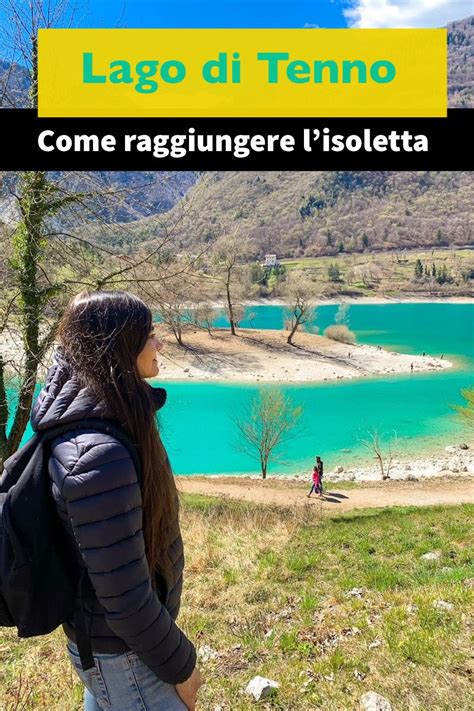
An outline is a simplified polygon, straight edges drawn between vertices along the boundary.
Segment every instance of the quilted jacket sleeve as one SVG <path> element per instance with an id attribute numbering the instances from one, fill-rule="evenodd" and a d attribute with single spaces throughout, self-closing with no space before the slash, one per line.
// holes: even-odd
<path id="1" fill-rule="evenodd" d="M 96 433 L 86 446 L 73 438 L 59 443 L 52 450 L 52 466 L 62 468 L 62 493 L 72 525 L 73 532 L 98 599 L 105 611 L 107 624 L 115 635 L 121 638 L 162 681 L 172 684 L 182 683 L 192 674 L 196 661 L 195 648 L 173 620 L 153 589 L 146 557 L 142 527 L 142 506 L 141 491 L 134 466 L 128 451 L 122 444 L 108 435 Z"/>

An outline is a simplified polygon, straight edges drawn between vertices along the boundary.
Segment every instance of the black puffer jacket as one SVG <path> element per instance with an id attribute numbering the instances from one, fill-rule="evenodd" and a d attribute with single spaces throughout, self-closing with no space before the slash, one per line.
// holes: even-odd
<path id="1" fill-rule="evenodd" d="M 145 553 L 142 525 L 142 500 L 136 472 L 129 451 L 113 436 L 93 430 L 75 431 L 74 424 L 86 418 L 107 417 L 106 407 L 82 387 L 59 351 L 45 384 L 33 408 L 32 425 L 37 432 L 71 421 L 71 431 L 53 440 L 49 468 L 54 499 L 66 533 L 70 538 L 78 565 L 87 568 L 95 593 L 85 603 L 86 627 L 90 634 L 93 651 L 100 653 L 120 653 L 131 650 L 164 682 L 175 684 L 185 681 L 192 673 L 196 660 L 194 647 L 175 623 L 180 604 L 184 558 L 179 522 L 175 522 L 175 539 L 170 549 L 173 566 L 172 577 L 164 586 L 161 578 L 156 581 L 159 595 L 153 590 Z M 167 399 L 164 389 L 153 389 L 153 396 L 158 410 Z M 64 624 L 65 635 L 76 642 L 73 619 Z"/>

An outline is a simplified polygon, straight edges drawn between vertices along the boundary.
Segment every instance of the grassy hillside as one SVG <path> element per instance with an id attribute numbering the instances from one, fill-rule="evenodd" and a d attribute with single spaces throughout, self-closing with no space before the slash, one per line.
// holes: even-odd
<path id="1" fill-rule="evenodd" d="M 187 495 L 183 500 L 182 517 L 187 554 L 187 570 L 180 622 L 198 647 L 209 645 L 218 657 L 200 664 L 206 683 L 200 695 L 200 708 L 212 711 L 218 704 L 224 711 L 249 711 L 256 705 L 240 692 L 257 673 L 281 683 L 274 698 L 261 704 L 261 708 L 288 711 L 354 711 L 362 694 L 372 689 L 388 698 L 396 711 L 450 710 L 467 711 L 474 706 L 474 695 L 469 682 L 471 675 L 469 621 L 473 609 L 472 506 L 375 510 L 322 518 L 316 509 L 279 509 Z M 5 711 L 47 709 L 51 711 L 80 711 L 82 690 L 66 658 L 62 633 L 41 639 L 20 641 L 7 629 L 0 632 L 1 691 Z M 421 555 L 438 550 L 439 560 L 425 561 Z"/>
<path id="2" fill-rule="evenodd" d="M 319 285 L 321 295 L 328 297 L 346 296 L 415 297 L 438 296 L 442 297 L 457 296 L 474 296 L 474 250 L 432 250 L 395 250 L 388 252 L 353 254 L 339 254 L 333 257 L 290 259 L 283 261 L 286 271 L 303 270 Z M 422 264 L 423 276 L 417 277 L 415 271 L 418 260 Z M 442 274 L 446 274 L 446 282 L 442 278 Z"/>

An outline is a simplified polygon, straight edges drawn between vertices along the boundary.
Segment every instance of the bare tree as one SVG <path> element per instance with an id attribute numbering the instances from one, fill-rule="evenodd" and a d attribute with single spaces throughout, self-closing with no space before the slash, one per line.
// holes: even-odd
<path id="1" fill-rule="evenodd" d="M 271 387 L 260 389 L 257 395 L 243 414 L 235 420 L 239 433 L 238 449 L 259 461 L 263 479 L 266 478 L 269 462 L 280 460 L 278 449 L 291 438 L 293 432 L 297 426 L 303 411 L 302 406 L 295 406 L 291 398 L 284 395 L 281 389 Z"/>
<path id="2" fill-rule="evenodd" d="M 37 72 L 38 68 L 38 50 L 37 41 L 39 29 L 60 28 L 69 28 L 73 25 L 77 10 L 76 3 L 65 0 L 0 0 L 0 9 L 5 16 L 2 26 L 3 51 L 10 54 L 10 67 L 3 79 L 0 96 L 0 106 L 18 107 L 26 104 L 31 108 L 36 108 L 38 92 Z M 30 77 L 30 83 L 27 102 L 22 94 L 16 95 L 13 84 L 13 77 L 12 67 L 17 61 L 28 70 Z"/>
<path id="3" fill-rule="evenodd" d="M 385 451 L 381 440 L 381 436 L 377 428 L 367 431 L 367 437 L 360 440 L 362 445 L 374 454 L 379 464 L 382 480 L 386 480 L 390 479 L 390 472 L 392 467 L 394 454 L 393 449 L 398 444 L 398 437 L 396 433 L 392 437 L 387 440 Z"/>
<path id="4" fill-rule="evenodd" d="M 183 334 L 187 327 L 192 326 L 206 327 L 209 333 L 216 314 L 211 302 L 205 300 L 205 291 L 209 280 L 188 267 L 188 261 L 182 258 L 172 263 L 168 268 L 174 273 L 167 279 L 165 271 L 163 275 L 162 284 L 156 287 L 156 297 L 158 314 L 164 324 L 170 328 L 179 346 L 184 347 Z M 199 323 L 198 316 L 204 320 L 205 324 Z"/>
<path id="5" fill-rule="evenodd" d="M 295 271 L 289 273 L 284 289 L 284 296 L 287 306 L 287 326 L 289 330 L 289 334 L 287 338 L 287 343 L 293 346 L 293 339 L 300 326 L 315 320 L 316 314 L 316 309 L 313 305 L 313 300 L 316 293 L 314 282 L 305 275 Z"/>
<path id="6" fill-rule="evenodd" d="M 213 249 L 212 272 L 221 286 L 223 297 L 232 335 L 237 335 L 236 328 L 244 313 L 243 299 L 248 291 L 250 282 L 249 275 L 249 267 L 244 263 L 247 254 L 245 241 L 232 235 L 226 235 L 218 240 Z"/>
<path id="7" fill-rule="evenodd" d="M 175 275 L 182 267 L 173 268 L 173 252 L 172 236 L 176 225 L 164 227 L 158 219 L 141 231 L 149 236 L 146 249 L 139 249 L 131 256 L 120 253 L 111 240 L 117 233 L 103 214 L 119 214 L 117 207 L 129 202 L 130 190 L 113 190 L 103 184 L 96 174 L 48 174 L 43 171 L 31 171 L 20 174 L 1 175 L 2 192 L 12 203 L 11 220 L 0 229 L 0 248 L 6 259 L 0 270 L 4 285 L 0 297 L 0 461 L 9 456 L 18 448 L 27 424 L 39 371 L 54 340 L 58 321 L 64 305 L 71 296 L 81 290 L 128 289 L 147 299 L 152 306 L 156 301 L 156 287 Z M 30 70 L 29 106 L 35 106 L 37 95 L 37 73 L 36 40 L 38 29 L 70 22 L 69 3 L 49 1 L 31 0 L 26 3 L 2 2 L 10 23 L 6 22 L 5 37 Z M 130 239 L 136 236 L 136 228 L 122 223 L 119 234 Z"/>

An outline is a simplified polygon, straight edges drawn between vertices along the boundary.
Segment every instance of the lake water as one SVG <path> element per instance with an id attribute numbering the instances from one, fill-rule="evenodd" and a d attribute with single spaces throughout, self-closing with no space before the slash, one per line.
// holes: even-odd
<path id="1" fill-rule="evenodd" d="M 459 390 L 473 385 L 474 359 L 474 304 L 404 303 L 377 305 L 351 305 L 348 313 L 350 328 L 356 333 L 358 342 L 377 344 L 405 353 L 440 355 L 456 360 L 456 370 L 442 372 L 305 385 L 289 385 L 283 388 L 296 404 L 303 406 L 302 426 L 282 452 L 282 461 L 271 466 L 270 471 L 282 473 L 306 472 L 317 454 L 322 455 L 328 469 L 343 463 L 368 461 L 369 454 L 360 441 L 369 429 L 377 427 L 387 438 L 397 432 L 402 450 L 413 452 L 439 451 L 440 444 L 455 442 L 465 433 L 451 406 L 462 403 Z M 161 416 L 162 432 L 176 473 L 245 473 L 258 471 L 258 464 L 238 451 L 235 417 L 258 392 L 258 386 L 246 384 L 186 383 L 167 383 L 168 403 Z M 241 327 L 280 329 L 284 323 L 283 308 L 276 306 L 249 307 Z M 316 324 L 321 332 L 334 322 L 337 306 L 322 306 L 317 309 Z M 226 326 L 225 319 L 220 319 L 216 325 Z"/>
<path id="2" fill-rule="evenodd" d="M 360 441 L 370 429 L 377 427 L 386 439 L 397 432 L 403 452 L 438 452 L 442 445 L 460 441 L 466 434 L 451 405 L 463 403 L 459 390 L 473 385 L 474 365 L 474 304 L 405 303 L 377 305 L 351 305 L 348 314 L 350 328 L 356 333 L 358 342 L 376 344 L 406 353 L 440 355 L 455 361 L 456 369 L 443 372 L 386 377 L 305 385 L 289 385 L 282 388 L 304 411 L 299 428 L 281 453 L 281 461 L 270 466 L 270 471 L 284 474 L 308 472 L 316 454 L 322 455 L 328 470 L 336 466 L 367 462 L 371 457 Z M 258 463 L 239 451 L 235 418 L 259 391 L 257 385 L 166 381 L 168 401 L 160 416 L 163 437 L 176 474 L 258 472 Z M 276 306 L 249 307 L 241 327 L 281 329 L 284 323 L 283 308 Z M 320 332 L 333 323 L 337 306 L 318 307 L 316 322 Z M 218 320 L 217 325 L 226 326 L 225 320 Z"/>

